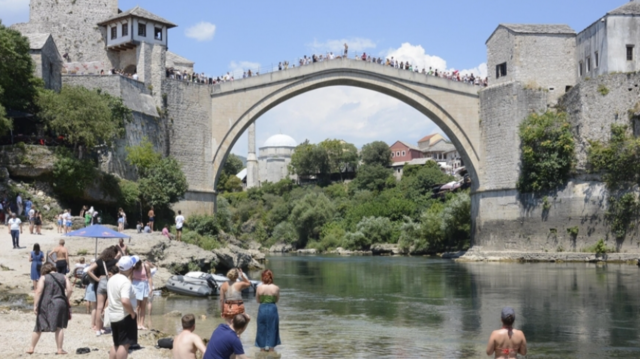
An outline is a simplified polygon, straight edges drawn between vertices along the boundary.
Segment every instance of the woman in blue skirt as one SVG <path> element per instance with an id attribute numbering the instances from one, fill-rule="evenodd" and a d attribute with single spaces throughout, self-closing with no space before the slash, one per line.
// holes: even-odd
<path id="1" fill-rule="evenodd" d="M 44 258 L 44 253 L 40 249 L 39 243 L 35 243 L 33 247 L 33 251 L 30 252 L 29 260 L 31 263 L 31 267 L 30 276 L 33 283 L 33 289 L 36 290 L 37 283 L 40 278 L 41 268 L 43 264 Z"/>
<path id="2" fill-rule="evenodd" d="M 262 273 L 262 284 L 257 287 L 256 296 L 257 302 L 260 303 L 257 321 L 257 331 L 255 345 L 263 351 L 268 351 L 273 352 L 275 347 L 281 344 L 279 333 L 279 318 L 276 304 L 279 299 L 279 287 L 273 284 L 273 274 L 271 270 L 267 269 Z"/>

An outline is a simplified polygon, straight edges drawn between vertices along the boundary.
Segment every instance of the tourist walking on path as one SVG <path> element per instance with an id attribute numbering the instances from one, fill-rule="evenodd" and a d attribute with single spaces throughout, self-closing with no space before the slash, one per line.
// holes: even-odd
<path id="1" fill-rule="evenodd" d="M 30 198 L 27 198 L 24 203 L 24 213 L 27 214 L 29 213 L 32 208 L 33 204 L 33 203 Z"/>
<path id="2" fill-rule="evenodd" d="M 177 233 L 176 238 L 178 242 L 181 242 L 182 231 L 185 220 L 184 215 L 183 217 L 180 209 L 178 212 L 178 217 L 177 215 L 175 219 L 176 229 Z"/>
<path id="3" fill-rule="evenodd" d="M 181 321 L 183 330 L 174 338 L 173 343 L 172 355 L 174 359 L 196 359 L 196 354 L 199 349 L 204 357 L 206 350 L 207 349 L 199 335 L 193 333 L 195 329 L 195 316 L 192 314 L 187 314 L 183 316 Z"/>
<path id="4" fill-rule="evenodd" d="M 91 325 L 91 329 L 95 331 L 97 330 L 96 323 L 96 314 L 95 316 L 96 309 L 96 305 L 97 301 L 96 294 L 95 285 L 98 285 L 91 279 L 86 287 L 84 299 L 87 303 L 87 314 L 90 314 L 92 319 Z M 89 272 L 91 264 L 83 269 L 83 274 Z"/>
<path id="5" fill-rule="evenodd" d="M 59 240 L 59 245 L 50 252 L 48 256 L 52 261 L 55 261 L 56 269 L 57 272 L 64 275 L 69 272 L 69 255 L 67 250 L 64 246 L 65 242 L 64 238 Z"/>
<path id="6" fill-rule="evenodd" d="M 239 337 L 246 328 L 249 321 L 245 315 L 239 314 L 230 320 L 229 324 L 220 324 L 214 331 L 208 343 L 203 359 L 229 359 L 234 354 L 236 359 L 246 359 L 243 347 Z"/>
<path id="7" fill-rule="evenodd" d="M 117 263 L 119 273 L 112 276 L 108 282 L 108 292 L 109 308 L 108 313 L 111 324 L 112 332 L 113 346 L 109 354 L 109 359 L 126 359 L 128 356 L 128 350 L 131 345 L 137 344 L 137 333 L 138 329 L 136 321 L 136 301 L 131 282 L 129 278 L 137 261 L 134 257 L 124 256 Z"/>
<path id="8" fill-rule="evenodd" d="M 37 283 L 40 278 L 41 269 L 45 258 L 44 253 L 42 252 L 38 243 L 34 243 L 33 249 L 30 253 L 29 260 L 31 263 L 30 277 L 33 282 L 33 289 L 35 290 L 37 286 Z"/>
<path id="9" fill-rule="evenodd" d="M 23 202 L 22 198 L 20 194 L 19 193 L 16 197 L 17 214 L 18 216 L 22 215 L 23 211 Z"/>
<path id="10" fill-rule="evenodd" d="M 30 209 L 26 212 L 28 217 L 29 228 L 30 234 L 34 234 L 35 224 L 35 218 L 36 210 L 33 208 L 28 208 Z"/>
<path id="11" fill-rule="evenodd" d="M 151 232 L 153 232 L 154 228 L 155 215 L 153 206 L 152 205 L 148 213 L 148 215 L 149 220 L 148 221 L 148 225 L 150 228 Z"/>
<path id="12" fill-rule="evenodd" d="M 68 354 L 62 349 L 64 336 L 63 330 L 67 327 L 68 321 L 70 318 L 70 311 L 68 299 L 71 295 L 72 291 L 72 287 L 69 281 L 64 274 L 57 273 L 54 264 L 47 263 L 42 266 L 42 275 L 38 282 L 34 299 L 34 311 L 37 316 L 34 331 L 32 335 L 31 346 L 27 353 L 32 355 L 40 338 L 42 332 L 55 332 L 55 337 L 57 348 L 57 354 Z"/>
<path id="13" fill-rule="evenodd" d="M 279 333 L 279 317 L 276 304 L 279 299 L 279 287 L 273 284 L 273 274 L 271 270 L 267 269 L 262 272 L 262 285 L 258 286 L 256 290 L 256 300 L 260 304 L 257 319 L 257 331 L 256 335 L 255 346 L 259 347 L 261 351 L 274 351 L 276 346 L 281 344 Z"/>
<path id="14" fill-rule="evenodd" d="M 36 232 L 36 234 L 41 235 L 42 235 L 41 231 L 42 223 L 42 214 L 39 210 L 35 212 L 34 221 Z"/>
<path id="15" fill-rule="evenodd" d="M 250 318 L 248 314 L 246 314 L 241 292 L 252 284 L 243 273 L 241 268 L 235 268 L 228 271 L 227 277 L 230 281 L 223 283 L 220 289 L 220 306 L 222 310 L 221 316 L 226 319 L 228 325 L 237 314 L 242 314 L 247 318 L 247 322 L 249 322 Z M 236 281 L 240 277 L 242 281 Z"/>
<path id="16" fill-rule="evenodd" d="M 22 232 L 22 223 L 20 219 L 16 217 L 16 213 L 11 213 L 11 218 L 9 219 L 7 224 L 9 228 L 9 234 L 11 235 L 13 244 L 13 249 L 20 249 L 19 242 L 19 236 Z"/>
<path id="17" fill-rule="evenodd" d="M 138 330 L 148 330 L 144 325 L 148 299 L 151 292 L 151 288 L 153 287 L 152 276 L 150 270 L 150 265 L 146 262 L 140 261 L 138 257 L 134 256 L 136 263 L 133 272 L 133 287 L 135 294 L 135 298 L 138 304 L 136 312 L 137 314 L 137 326 Z"/>
<path id="18" fill-rule="evenodd" d="M 501 315 L 501 319 L 503 326 L 501 329 L 493 331 L 489 339 L 486 351 L 487 355 L 490 356 L 495 354 L 495 358 L 505 359 L 510 358 L 516 358 L 518 354 L 525 356 L 527 353 L 527 348 L 526 339 L 523 332 L 512 327 L 515 320 L 515 311 L 510 307 L 506 307 L 502 309 Z"/>
<path id="19" fill-rule="evenodd" d="M 125 227 L 126 221 L 126 215 L 122 208 L 119 208 L 118 213 L 118 232 L 123 232 Z"/>
<path id="20" fill-rule="evenodd" d="M 95 293 L 97 298 L 95 318 L 96 329 L 96 335 L 99 336 L 105 333 L 103 329 L 103 325 L 102 314 L 104 310 L 107 297 L 108 268 L 116 265 L 118 261 L 116 257 L 119 251 L 114 245 L 103 250 L 99 258 L 93 263 L 92 263 L 87 272 L 94 282 Z"/>

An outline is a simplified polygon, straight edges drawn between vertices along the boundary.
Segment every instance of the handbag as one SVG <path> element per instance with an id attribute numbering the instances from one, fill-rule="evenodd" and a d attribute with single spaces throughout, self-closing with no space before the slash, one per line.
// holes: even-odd
<path id="1" fill-rule="evenodd" d="M 60 288 L 62 292 L 65 296 L 66 300 L 65 301 L 67 305 L 68 315 L 68 320 L 71 320 L 72 318 L 72 314 L 71 312 L 69 299 L 67 298 L 65 293 L 64 290 L 65 287 L 54 277 L 56 276 L 51 275 L 52 279 L 57 283 Z"/>

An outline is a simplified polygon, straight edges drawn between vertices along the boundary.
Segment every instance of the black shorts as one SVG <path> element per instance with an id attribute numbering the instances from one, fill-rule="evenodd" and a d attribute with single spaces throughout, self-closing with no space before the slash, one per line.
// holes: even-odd
<path id="1" fill-rule="evenodd" d="M 68 273 L 67 272 L 67 261 L 65 260 L 59 260 L 57 261 L 56 262 L 56 269 L 57 273 L 64 274 Z"/>
<path id="2" fill-rule="evenodd" d="M 178 232 L 182 232 L 182 228 L 176 228 L 177 233 Z"/>
<path id="3" fill-rule="evenodd" d="M 137 344 L 137 336 L 138 329 L 136 320 L 131 318 L 131 317 L 128 313 L 127 316 L 122 320 L 118 322 L 112 322 L 111 325 L 113 342 L 116 349 L 120 346 L 130 345 Z"/>

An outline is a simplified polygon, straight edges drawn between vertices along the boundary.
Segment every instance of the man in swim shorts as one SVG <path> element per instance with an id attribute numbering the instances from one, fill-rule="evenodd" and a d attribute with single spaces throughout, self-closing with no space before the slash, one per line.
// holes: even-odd
<path id="1" fill-rule="evenodd" d="M 65 239 L 59 239 L 59 245 L 53 251 L 49 253 L 49 258 L 53 261 L 53 254 L 55 254 L 55 260 L 57 273 L 65 274 L 68 273 L 69 263 L 69 257 L 67 249 L 64 247 L 65 243 Z"/>
<path id="2" fill-rule="evenodd" d="M 527 348 L 526 339 L 523 332 L 512 327 L 515 320 L 515 310 L 509 306 L 502 309 L 501 318 L 503 325 L 501 329 L 493 331 L 489 339 L 486 351 L 487 355 L 490 356 L 495 354 L 495 358 L 503 359 L 516 358 L 518 354 L 525 356 L 527 353 Z"/>

